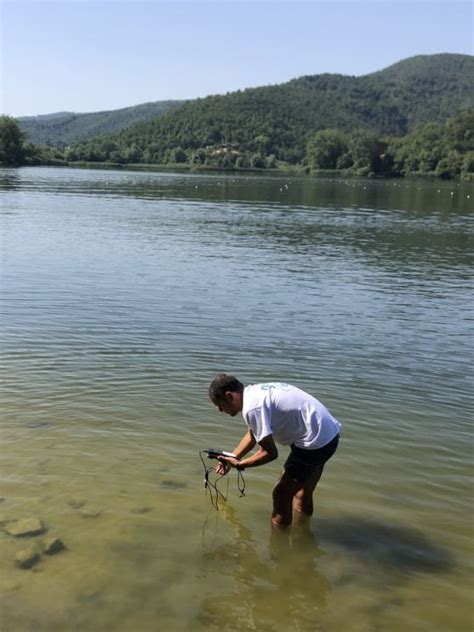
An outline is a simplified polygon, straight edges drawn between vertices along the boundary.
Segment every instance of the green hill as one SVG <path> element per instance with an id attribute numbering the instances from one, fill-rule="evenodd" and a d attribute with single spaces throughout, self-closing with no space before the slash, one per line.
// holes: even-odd
<path id="1" fill-rule="evenodd" d="M 437 122 L 444 122 L 447 118 L 474 106 L 474 56 L 450 54 L 416 56 L 399 62 L 383 70 L 367 76 L 368 81 L 380 82 L 386 96 L 391 99 L 402 114 L 407 117 L 408 127 L 406 131 L 411 131 L 418 123 Z"/>
<path id="2" fill-rule="evenodd" d="M 474 105 L 472 78 L 474 74 L 474 56 L 453 54 L 410 57 L 381 71 L 360 77 L 326 74 L 302 77 L 280 85 L 261 87 L 189 101 L 153 120 L 140 123 L 115 135 L 93 141 L 74 149 L 73 159 L 102 161 L 155 163 L 205 161 L 204 151 L 223 152 L 230 156 L 258 154 L 291 164 L 300 164 L 305 158 L 307 142 L 318 131 L 330 128 L 348 132 L 360 129 L 370 130 L 380 135 L 404 136 L 422 122 L 443 123 L 450 117 Z"/>
<path id="3" fill-rule="evenodd" d="M 131 126 L 141 121 L 147 121 L 158 117 L 169 110 L 183 103 L 182 101 L 159 101 L 115 110 L 90 113 L 59 112 L 51 114 L 18 118 L 18 123 L 31 143 L 62 147 L 75 143 L 88 140 L 106 134 L 114 133 Z"/>

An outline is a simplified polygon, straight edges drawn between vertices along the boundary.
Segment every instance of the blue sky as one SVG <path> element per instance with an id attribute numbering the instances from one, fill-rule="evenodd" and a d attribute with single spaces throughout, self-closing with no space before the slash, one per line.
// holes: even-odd
<path id="1" fill-rule="evenodd" d="M 64 111 L 85 112 L 119 108 L 149 101 L 194 98 L 256 86 L 281 83 L 299 76 L 326 72 L 359 75 L 373 72 L 412 55 L 444 52 L 473 54 L 473 6 L 471 2 L 391 1 L 316 1 L 255 0 L 251 2 L 224 0 L 217 2 L 175 0 L 171 2 L 64 0 L 54 2 L 13 0 L 1 0 L 1 112 L 16 116 Z"/>

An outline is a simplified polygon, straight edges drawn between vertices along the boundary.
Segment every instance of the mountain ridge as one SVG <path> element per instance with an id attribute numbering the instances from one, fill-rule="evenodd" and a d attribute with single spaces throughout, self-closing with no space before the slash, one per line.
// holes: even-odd
<path id="1" fill-rule="evenodd" d="M 96 112 L 79 113 L 66 111 L 33 116 L 19 117 L 18 122 L 30 141 L 36 144 L 41 144 L 63 146 L 69 144 L 88 140 L 101 135 L 117 132 L 138 122 L 142 122 L 156 118 L 174 107 L 181 105 L 185 101 L 171 100 L 149 102 L 112 110 L 103 110 Z"/>
<path id="2" fill-rule="evenodd" d="M 356 127 L 371 129 L 378 133 L 402 136 L 421 123 L 434 122 L 441 123 L 451 116 L 474 105 L 474 98 L 471 78 L 474 74 L 474 56 L 451 53 L 440 53 L 433 55 L 420 55 L 401 60 L 381 70 L 359 76 L 326 73 L 302 76 L 283 83 L 246 89 L 184 101 L 153 102 L 116 110 L 74 115 L 67 125 L 79 127 L 88 122 L 84 117 L 101 115 L 116 118 L 112 135 L 103 124 L 98 135 L 93 118 L 81 138 L 65 131 L 65 123 L 57 116 L 50 125 L 43 122 L 43 137 L 49 132 L 45 127 L 54 128 L 55 138 L 49 137 L 48 143 L 63 146 L 82 140 L 107 143 L 110 139 L 119 146 L 134 145 L 142 152 L 152 145 L 160 145 L 161 149 L 147 154 L 150 162 L 164 161 L 166 153 L 179 146 L 187 152 L 205 146 L 227 143 L 243 145 L 250 151 L 262 149 L 262 143 L 254 142 L 256 137 L 270 138 L 263 150 L 291 163 L 300 160 L 309 134 L 325 128 L 336 128 L 346 132 Z M 152 105 L 167 104 L 155 117 Z M 30 129 L 30 138 L 35 142 L 40 142 Z M 24 121 L 18 120 L 25 132 Z"/>

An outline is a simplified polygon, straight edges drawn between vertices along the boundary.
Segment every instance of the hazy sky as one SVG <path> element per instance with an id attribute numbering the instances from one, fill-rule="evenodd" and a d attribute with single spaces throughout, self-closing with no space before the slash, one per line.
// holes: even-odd
<path id="1" fill-rule="evenodd" d="M 473 6 L 471 2 L 421 0 L 417 3 L 409 0 L 361 2 L 357 0 L 341 1 L 237 0 L 164 2 L 160 0 L 132 1 L 59 0 L 55 2 L 11 0 L 1 0 L 1 112 L 15 116 L 48 113 L 64 110 L 82 112 L 119 108 L 149 101 L 192 98 L 268 84 L 280 83 L 302 75 L 326 72 L 359 75 L 373 72 L 412 55 L 446 52 L 473 54 Z"/>

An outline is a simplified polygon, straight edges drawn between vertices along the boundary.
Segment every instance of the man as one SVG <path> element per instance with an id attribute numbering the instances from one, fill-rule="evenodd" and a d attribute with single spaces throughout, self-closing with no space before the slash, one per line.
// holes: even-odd
<path id="1" fill-rule="evenodd" d="M 324 465 L 337 449 L 341 424 L 331 414 L 324 405 L 311 395 L 289 384 L 277 382 L 245 386 L 233 376 L 226 374 L 218 374 L 209 386 L 209 397 L 221 412 L 235 417 L 240 411 L 248 427 L 247 432 L 233 451 L 234 457 L 220 457 L 216 472 L 221 475 L 227 474 L 231 467 L 241 470 L 262 465 L 277 458 L 278 452 L 275 442 L 291 446 L 291 451 L 280 477 L 273 490 L 273 501 L 272 524 L 277 527 L 286 527 L 291 524 L 294 510 L 300 515 L 312 516 L 313 510 L 313 492 L 323 472 Z M 243 459 L 257 443 L 259 448 L 253 455 Z"/>

